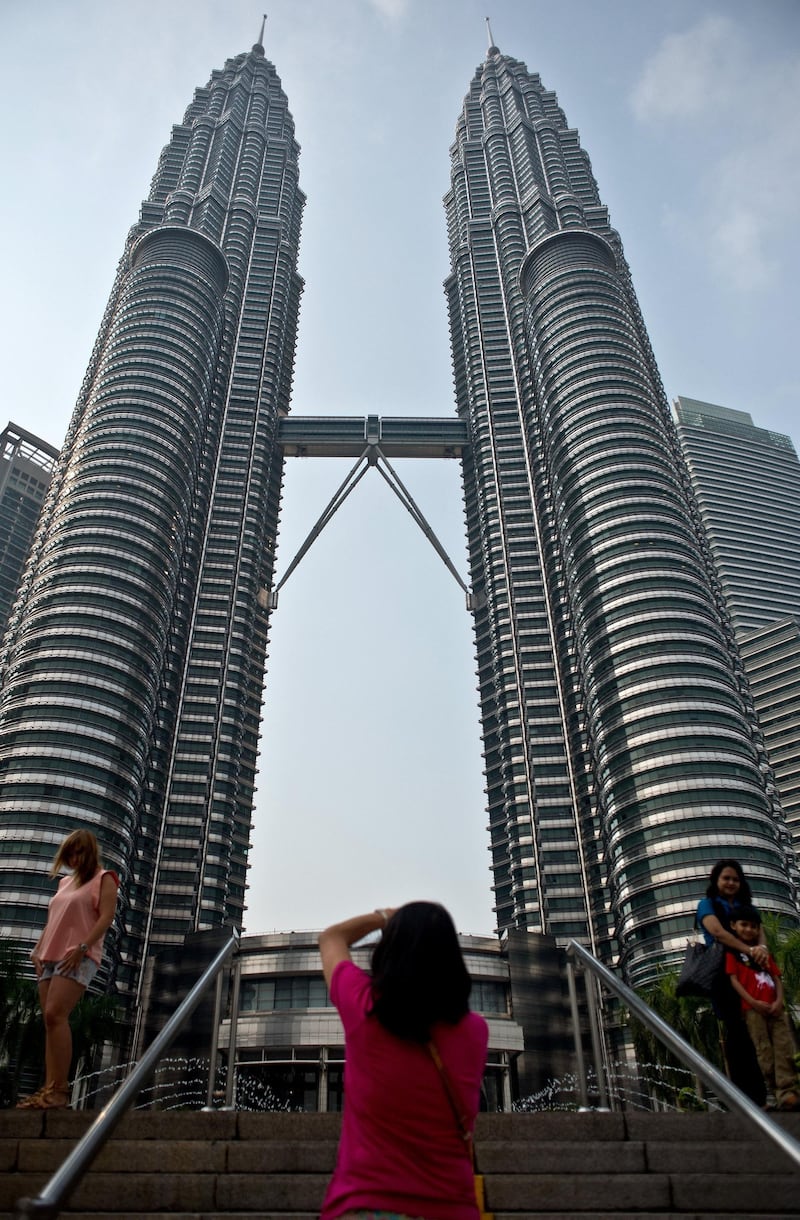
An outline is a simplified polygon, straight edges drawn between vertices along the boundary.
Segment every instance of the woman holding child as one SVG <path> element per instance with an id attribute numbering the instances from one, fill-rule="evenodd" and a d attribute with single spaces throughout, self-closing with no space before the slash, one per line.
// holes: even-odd
<path id="1" fill-rule="evenodd" d="M 793 1031 L 785 1007 L 782 981 L 777 963 L 769 955 L 765 966 L 756 965 L 747 954 L 729 951 L 726 955 L 726 970 L 734 990 L 740 997 L 744 1021 L 755 1050 L 761 1072 L 767 1086 L 774 1094 L 778 1110 L 795 1110 L 800 1102 L 797 1070 L 794 1060 L 795 1047 Z M 736 910 L 731 926 L 734 934 L 748 946 L 755 946 L 760 939 L 761 917 L 754 906 L 742 906 Z"/>
<path id="2" fill-rule="evenodd" d="M 761 927 L 756 942 L 747 944 L 732 931 L 731 926 L 740 910 L 753 905 L 750 887 L 738 862 L 732 859 L 722 859 L 712 869 L 706 894 L 697 907 L 696 922 L 702 928 L 707 945 L 717 942 L 738 955 L 743 955 L 756 966 L 765 967 L 769 956 Z M 758 1105 L 763 1106 L 766 1100 L 766 1089 L 754 1048 L 743 1017 L 741 1000 L 731 983 L 729 975 L 722 970 L 715 980 L 711 998 L 714 1011 L 724 1027 L 725 1052 L 730 1080 Z"/>

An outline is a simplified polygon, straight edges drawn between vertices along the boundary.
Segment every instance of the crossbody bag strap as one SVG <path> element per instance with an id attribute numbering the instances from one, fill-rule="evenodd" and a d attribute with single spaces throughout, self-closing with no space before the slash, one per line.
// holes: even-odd
<path id="1" fill-rule="evenodd" d="M 475 1162 L 473 1138 L 461 1099 L 445 1067 L 438 1050 L 433 1040 L 428 1040 L 426 1047 L 439 1073 L 446 1096 L 450 1105 L 470 1160 L 474 1166 Z"/>
<path id="2" fill-rule="evenodd" d="M 480 1220 L 494 1220 L 494 1214 L 487 1211 L 484 1178 L 477 1170 L 473 1137 L 460 1095 L 444 1066 L 435 1043 L 431 1039 L 426 1045 L 429 1053 L 436 1066 L 470 1161 L 474 1178 L 475 1198 Z"/>

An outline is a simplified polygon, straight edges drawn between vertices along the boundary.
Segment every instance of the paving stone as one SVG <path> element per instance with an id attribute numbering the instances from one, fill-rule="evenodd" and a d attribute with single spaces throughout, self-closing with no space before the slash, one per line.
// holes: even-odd
<path id="1" fill-rule="evenodd" d="M 540 1141 L 593 1140 L 620 1140 L 625 1138 L 625 1120 L 623 1114 L 593 1111 L 577 1112 L 554 1112 L 486 1114 L 478 1114 L 475 1129 L 476 1139 Z"/>
<path id="2" fill-rule="evenodd" d="M 478 1169 L 484 1174 L 507 1173 L 607 1173 L 612 1167 L 615 1172 L 631 1173 L 644 1172 L 647 1168 L 644 1143 L 640 1141 L 613 1142 L 608 1140 L 587 1142 L 523 1141 L 510 1142 L 483 1142 L 477 1145 L 476 1153 Z"/>
<path id="3" fill-rule="evenodd" d="M 260 1214 L 266 1211 L 313 1211 L 318 1214 L 322 1204 L 329 1175 L 263 1175 L 251 1173 L 247 1174 L 227 1174 L 218 1180 L 217 1205 L 220 1210 L 257 1210 Z"/>
<path id="4" fill-rule="evenodd" d="M 236 1137 L 238 1114 L 234 1111 L 162 1111 L 158 1112 L 134 1111 L 123 1118 L 115 1132 L 115 1138 L 134 1139 L 183 1140 L 228 1140 Z"/>
<path id="5" fill-rule="evenodd" d="M 43 1118 L 43 1112 L 32 1110 L 19 1110 L 13 1108 L 9 1109 L 0 1109 L 0 1140 L 15 1139 L 24 1136 L 32 1138 L 42 1133 L 44 1125 Z"/>
<path id="6" fill-rule="evenodd" d="M 579 1212 L 593 1211 L 599 1207 L 607 1210 L 611 1204 L 621 1210 L 670 1208 L 670 1179 L 667 1175 L 645 1174 L 609 1174 L 560 1174 L 502 1175 L 492 1176 L 486 1184 L 486 1200 L 488 1209 L 493 1212 L 546 1209 Z"/>
<path id="7" fill-rule="evenodd" d="M 157 1152 L 157 1172 L 186 1173 L 202 1173 L 225 1172 L 228 1143 L 222 1141 L 195 1140 L 168 1140 L 160 1143 Z M 153 1167 L 154 1148 L 153 1140 L 128 1140 L 112 1139 L 98 1154 L 91 1167 L 90 1172 L 100 1171 L 126 1173 Z M 20 1140 L 19 1167 L 22 1171 L 45 1171 L 51 1173 L 60 1166 L 74 1146 L 74 1141 L 57 1139 L 45 1140 Z"/>
<path id="8" fill-rule="evenodd" d="M 673 1143 L 647 1142 L 647 1168 L 655 1172 L 666 1173 L 738 1173 L 752 1164 L 756 1160 L 759 1173 L 784 1173 L 791 1164 L 784 1152 L 775 1146 L 760 1145 L 755 1153 L 752 1142 L 739 1142 L 731 1140 L 722 1140 L 717 1143 L 709 1142 L 696 1144 L 683 1141 Z"/>
<path id="9" fill-rule="evenodd" d="M 6 1173 L 19 1168 L 19 1141 L 10 1139 L 0 1141 L 0 1173 Z"/>
<path id="10" fill-rule="evenodd" d="M 186 1211 L 193 1212 L 216 1209 L 216 1175 L 157 1173 L 140 1173 L 124 1174 L 90 1173 L 71 1195 L 69 1202 L 71 1209 L 95 1211 L 106 1209 L 112 1214 L 115 1207 L 144 1214 L 154 1211 Z M 113 1207 L 108 1206 L 113 1200 Z"/>
<path id="11" fill-rule="evenodd" d="M 334 1167 L 338 1143 L 332 1140 L 304 1141 L 239 1141 L 228 1144 L 228 1170 L 232 1173 L 252 1173 L 256 1171 L 266 1174 L 281 1173 L 331 1173 Z"/>
<path id="12" fill-rule="evenodd" d="M 720 1112 L 702 1113 L 681 1113 L 671 1112 L 654 1115 L 647 1112 L 626 1112 L 624 1119 L 627 1138 L 641 1140 L 659 1140 L 677 1142 L 683 1140 L 693 1142 L 731 1140 L 747 1140 L 752 1138 L 752 1127 L 738 1115 Z"/>
<path id="13" fill-rule="evenodd" d="M 238 1115 L 238 1132 L 241 1139 L 330 1139 L 338 1141 L 341 1128 L 341 1114 L 335 1114 L 274 1112 L 270 1113 L 256 1113 L 241 1111 Z"/>
<path id="14" fill-rule="evenodd" d="M 759 1209 L 767 1206 L 773 1213 L 796 1216 L 800 1210 L 800 1175 L 795 1174 L 684 1174 L 671 1176 L 674 1205 L 677 1211 L 685 1211 L 695 1206 L 701 1198 L 706 1205 L 713 1205 L 721 1213 L 755 1216 L 760 1214 Z"/>

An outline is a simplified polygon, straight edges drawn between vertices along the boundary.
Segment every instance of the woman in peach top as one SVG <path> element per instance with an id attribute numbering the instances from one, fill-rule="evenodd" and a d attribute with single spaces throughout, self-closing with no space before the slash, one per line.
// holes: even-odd
<path id="1" fill-rule="evenodd" d="M 18 1103 L 18 1108 L 50 1109 L 67 1107 L 69 1103 L 69 1070 L 72 1054 L 72 1037 L 68 1017 L 93 978 L 101 962 L 104 935 L 114 919 L 119 883 L 116 873 L 102 869 L 96 837 L 86 829 L 69 834 L 59 848 L 50 871 L 55 877 L 64 866 L 72 871 L 60 881 L 57 892 L 50 901 L 46 926 L 31 956 L 37 974 L 40 1002 L 44 1018 L 46 1075 L 45 1085 L 34 1094 Z"/>

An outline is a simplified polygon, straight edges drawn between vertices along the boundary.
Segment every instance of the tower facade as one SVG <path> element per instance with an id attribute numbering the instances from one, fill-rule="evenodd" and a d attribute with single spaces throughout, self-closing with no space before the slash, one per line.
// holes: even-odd
<path id="1" fill-rule="evenodd" d="M 477 602 L 476 637 L 498 925 L 580 937 L 604 958 L 618 954 L 634 983 L 649 980 L 658 964 L 682 952 L 693 911 L 714 860 L 737 849 L 764 904 L 789 913 L 788 838 L 780 810 L 765 784 L 765 760 L 720 592 L 716 585 L 682 455 L 617 233 L 611 227 L 586 155 L 552 93 L 520 62 L 492 47 L 471 83 L 451 151 L 451 188 L 445 199 L 452 273 L 447 282 L 458 413 L 469 425 L 471 450 L 464 464 L 469 548 Z"/>
<path id="2" fill-rule="evenodd" d="M 0 435 L 0 638 L 3 633 L 11 611 L 58 451 L 44 441 L 10 422 Z"/>
<path id="3" fill-rule="evenodd" d="M 122 991 L 135 996 L 147 956 L 189 932 L 242 921 L 266 641 L 267 589 L 271 582 L 283 458 L 276 441 L 278 419 L 288 411 L 301 284 L 296 264 L 304 197 L 298 187 L 298 150 L 286 97 L 260 43 L 226 63 L 196 95 L 163 151 L 138 223 L 131 230 L 52 484 L 0 661 L 0 813 L 3 934 L 25 941 L 39 935 L 52 886 L 45 871 L 62 836 L 79 824 L 97 831 L 106 861 L 122 875 L 122 921 L 111 954 Z"/>

